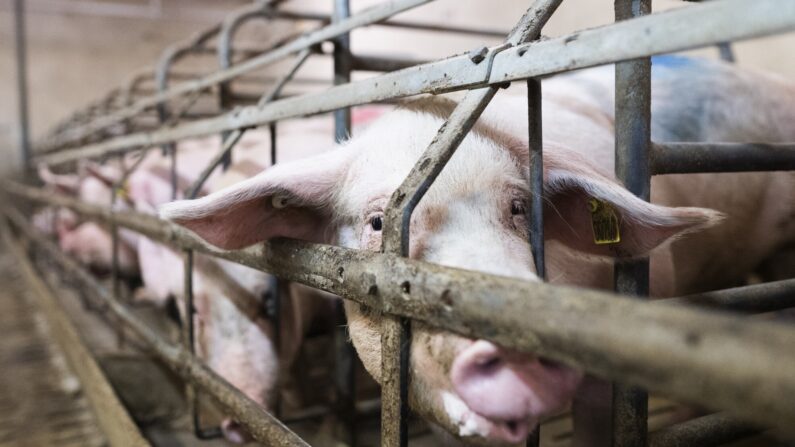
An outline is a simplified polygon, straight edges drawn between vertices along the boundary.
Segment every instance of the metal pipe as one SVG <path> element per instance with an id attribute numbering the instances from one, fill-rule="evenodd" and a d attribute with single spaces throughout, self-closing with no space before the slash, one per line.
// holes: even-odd
<path id="1" fill-rule="evenodd" d="M 71 132 L 65 143 L 77 140 L 100 129 L 107 127 L 137 114 L 146 109 L 195 90 L 203 90 L 259 68 L 279 61 L 303 49 L 308 48 L 356 28 L 368 25 L 385 19 L 393 15 L 427 3 L 433 0 L 396 0 L 377 5 L 367 9 L 344 21 L 326 26 L 305 35 L 300 36 L 289 42 L 268 52 L 235 65 L 227 70 L 217 72 L 198 80 L 181 83 L 166 91 L 138 101 L 130 107 L 124 109 L 95 121 L 83 128 Z"/>
<path id="2" fill-rule="evenodd" d="M 53 243 L 38 235 L 16 211 L 5 209 L 4 213 L 25 238 L 40 247 L 71 276 L 75 277 L 83 286 L 83 290 L 91 294 L 99 301 L 106 305 L 108 310 L 123 324 L 136 334 L 167 366 L 187 381 L 200 387 L 212 396 L 242 424 L 255 439 L 268 445 L 296 446 L 309 447 L 304 441 L 271 415 L 261 406 L 247 397 L 202 363 L 193 355 L 184 349 L 168 342 L 151 329 L 135 315 L 92 276 L 74 261 L 69 258 Z"/>
<path id="3" fill-rule="evenodd" d="M 763 313 L 777 311 L 789 308 L 795 307 L 795 279 L 784 280 L 714 291 L 655 301 L 657 303 L 692 305 L 746 313 Z"/>
<path id="4" fill-rule="evenodd" d="M 355 374 L 356 354 L 347 331 L 347 324 L 342 304 L 338 302 L 335 317 L 337 324 L 333 335 L 335 350 L 335 366 L 334 370 L 335 406 L 345 431 L 343 438 L 348 446 L 355 447 L 357 443 L 356 428 L 356 399 Z M 333 81 L 334 85 L 346 84 L 350 82 L 353 62 L 350 50 L 350 33 L 342 33 L 334 39 L 333 60 Z M 347 107 L 333 111 L 334 121 L 334 142 L 339 144 L 351 137 L 352 128 L 351 109 Z M 338 23 L 349 18 L 351 13 L 349 0 L 334 0 L 333 5 L 332 23 Z"/>
<path id="5" fill-rule="evenodd" d="M 683 306 L 649 303 L 605 292 L 531 282 L 435 265 L 390 254 L 357 250 L 286 239 L 277 239 L 242 250 L 226 251 L 214 248 L 183 227 L 141 213 L 112 210 L 7 180 L 3 184 L 8 193 L 41 203 L 67 207 L 84 216 L 105 223 L 114 222 L 157 241 L 232 261 L 293 281 L 330 292 L 380 311 L 410 318 L 472 338 L 486 339 L 519 352 L 532 352 L 608 378 L 641 386 L 684 401 L 729 411 L 749 421 L 780 429 L 783 434 L 795 435 L 795 402 L 790 398 L 795 392 L 795 353 L 795 327 Z M 409 286 L 411 299 L 406 299 L 405 286 Z"/>
<path id="6" fill-rule="evenodd" d="M 615 171 L 617 179 L 632 193 L 646 202 L 650 199 L 650 184 L 649 158 L 651 138 L 651 58 L 646 57 L 615 64 Z M 646 447 L 647 429 L 648 397 L 646 391 L 638 387 L 614 382 L 612 398 L 613 447 Z M 649 292 L 649 258 L 614 263 L 614 289 L 620 294 L 646 298 Z M 615 0 L 615 20 L 620 21 L 651 14 L 651 0 Z"/>
<path id="7" fill-rule="evenodd" d="M 31 154 L 29 131 L 28 90 L 27 67 L 26 31 L 25 24 L 25 7 L 24 0 L 14 0 L 14 31 L 17 77 L 18 114 L 19 138 L 19 147 L 21 158 L 22 166 L 26 168 L 30 166 Z"/>
<path id="8" fill-rule="evenodd" d="M 652 145 L 650 162 L 652 175 L 674 174 L 736 172 L 795 170 L 795 143 L 656 143 Z"/>
<path id="9" fill-rule="evenodd" d="M 101 143 L 44 155 L 34 160 L 55 164 L 75 159 L 95 157 L 107 152 L 117 152 L 140 146 L 211 134 L 243 127 L 252 127 L 283 119 L 326 112 L 343 107 L 419 94 L 463 89 L 490 84 L 499 85 L 515 80 L 546 75 L 641 57 L 710 45 L 720 41 L 745 39 L 795 29 L 795 3 L 764 0 L 749 3 L 743 0 L 725 0 L 718 2 L 708 2 L 633 19 L 560 37 L 508 48 L 496 55 L 491 63 L 474 66 L 468 55 L 461 55 L 435 62 L 333 87 L 322 92 L 308 94 L 275 102 L 264 108 L 249 107 L 219 117 L 187 123 L 172 129 L 162 129 L 115 138 Z M 670 28 L 687 29 L 686 33 L 667 33 Z M 191 84 L 197 88 L 205 85 L 205 81 Z"/>
<path id="10" fill-rule="evenodd" d="M 410 224 L 413 211 L 496 93 L 498 87 L 490 86 L 479 90 L 469 91 L 453 111 L 404 181 L 392 195 L 384 213 L 382 252 L 404 257 L 410 257 Z M 382 414 L 381 427 L 383 444 L 394 447 L 405 447 L 408 442 L 408 366 L 411 343 L 411 323 L 410 319 L 385 316 L 382 322 L 381 344 Z M 485 66 L 489 71 L 493 59 L 500 51 L 538 36 L 541 29 L 562 0 L 537 0 L 530 7 L 506 39 L 505 44 L 492 50 L 482 57 L 471 56 L 470 64 Z M 406 295 L 410 287 L 403 287 Z M 386 313 L 390 312 L 389 306 L 385 306 Z"/>
<path id="11" fill-rule="evenodd" d="M 374 25 L 412 29 L 420 31 L 425 31 L 455 33 L 459 33 L 469 35 L 503 38 L 509 34 L 506 30 L 486 29 L 457 26 L 422 23 L 413 21 L 389 19 L 374 23 Z M 330 17 L 325 14 L 298 11 L 280 10 L 273 9 L 268 12 L 272 17 L 276 18 L 296 20 L 311 20 L 325 22 L 330 22 Z"/>
<path id="12" fill-rule="evenodd" d="M 649 436 L 649 447 L 715 447 L 757 434 L 761 431 L 757 426 L 742 422 L 731 416 L 723 413 L 718 413 L 697 418 L 654 431 Z"/>

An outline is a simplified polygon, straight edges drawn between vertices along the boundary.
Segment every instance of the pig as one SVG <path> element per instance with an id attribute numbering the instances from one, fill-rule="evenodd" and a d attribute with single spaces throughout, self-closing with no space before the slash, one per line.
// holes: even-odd
<path id="1" fill-rule="evenodd" d="M 279 318 L 281 323 L 280 346 L 275 346 L 274 324 L 264 313 L 263 297 L 272 295 L 274 285 L 273 276 L 233 263 L 195 253 L 193 281 L 194 299 L 194 334 L 198 355 L 208 366 L 254 401 L 270 410 L 281 385 L 294 363 L 306 334 L 319 328 L 329 330 L 335 314 L 335 297 L 298 284 L 286 283 L 280 286 L 281 302 Z M 136 292 L 137 297 L 163 304 L 172 296 L 180 301 L 184 300 L 184 274 L 182 257 L 169 248 L 141 236 L 137 246 L 142 279 L 145 287 Z M 233 162 L 228 171 L 212 176 L 208 181 L 205 189 L 209 191 L 221 189 L 251 177 L 270 163 L 263 149 L 270 149 L 262 133 L 253 132 L 245 134 L 236 148 Z M 128 180 L 128 192 L 136 211 L 154 214 L 156 206 L 172 200 L 169 181 L 161 175 L 153 174 L 150 169 L 141 171 Z M 282 126 L 280 133 L 280 143 L 299 143 L 314 153 L 331 144 L 332 127 L 326 119 L 313 119 L 299 126 Z M 227 440 L 240 443 L 251 439 L 243 427 L 229 417 L 225 417 L 220 425 Z M 242 302 L 260 309 L 257 314 L 238 307 Z M 288 159 L 307 155 L 294 151 L 282 157 Z M 181 315 L 185 319 L 185 307 L 180 305 Z"/>
<path id="2" fill-rule="evenodd" d="M 655 177 L 651 203 L 643 202 L 624 189 L 614 176 L 613 70 L 609 67 L 544 80 L 543 116 L 545 231 L 549 282 L 603 289 L 612 288 L 612 260 L 651 256 L 651 295 L 663 297 L 730 285 L 748 274 L 758 263 L 795 239 L 795 179 L 792 173 L 713 174 Z M 207 242 L 224 249 L 238 249 L 276 237 L 289 237 L 373 251 L 380 250 L 384 206 L 456 105 L 441 98 L 428 98 L 404 104 L 334 151 L 272 168 L 246 181 L 196 200 L 172 202 L 161 207 L 160 215 L 190 229 Z M 526 110 L 525 98 L 501 95 L 492 102 L 418 206 L 412 218 L 410 258 L 538 282 L 528 242 L 526 214 L 529 191 Z M 415 412 L 469 443 L 496 445 L 521 443 L 539 421 L 568 407 L 583 373 L 534 355 L 511 352 L 486 340 L 471 340 L 415 321 L 410 359 L 410 403 Z M 659 65 L 653 75 L 653 138 L 665 141 L 795 141 L 795 84 L 718 62 L 699 61 Z M 368 372 L 380 382 L 380 319 L 376 313 L 346 301 L 350 336 Z M 621 241 L 604 245 L 594 243 L 590 209 L 595 200 L 616 214 Z"/>

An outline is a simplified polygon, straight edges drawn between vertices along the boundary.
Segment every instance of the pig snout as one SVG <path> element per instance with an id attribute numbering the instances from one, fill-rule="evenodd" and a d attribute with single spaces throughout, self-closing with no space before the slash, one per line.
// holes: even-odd
<path id="1" fill-rule="evenodd" d="M 506 350 L 484 340 L 478 340 L 458 354 L 453 363 L 451 371 L 451 379 L 456 392 L 471 411 L 490 421 L 493 425 L 489 431 L 488 437 L 511 443 L 522 442 L 541 419 L 562 410 L 569 404 L 582 377 L 581 373 L 561 365 L 535 357 Z"/>

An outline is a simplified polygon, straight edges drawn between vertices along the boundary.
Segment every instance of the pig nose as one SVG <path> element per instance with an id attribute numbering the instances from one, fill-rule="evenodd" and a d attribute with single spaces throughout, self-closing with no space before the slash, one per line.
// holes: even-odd
<path id="1" fill-rule="evenodd" d="M 516 370 L 523 365 L 514 364 L 501 349 L 492 343 L 484 340 L 479 340 L 460 353 L 453 363 L 451 374 L 453 384 L 460 397 L 472 410 L 490 419 L 507 420 L 526 420 L 530 415 L 532 391 L 523 380 L 521 370 Z"/>
<path id="2" fill-rule="evenodd" d="M 237 444 L 243 444 L 251 440 L 251 437 L 244 427 L 237 422 L 229 418 L 227 418 L 222 421 L 221 426 L 222 431 L 226 439 L 232 443 Z"/>

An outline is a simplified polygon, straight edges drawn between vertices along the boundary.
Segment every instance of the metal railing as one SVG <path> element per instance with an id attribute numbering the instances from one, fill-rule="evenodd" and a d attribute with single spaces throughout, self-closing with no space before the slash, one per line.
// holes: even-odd
<path id="1" fill-rule="evenodd" d="M 646 434 L 646 389 L 723 411 L 764 427 L 773 427 L 786 436 L 795 436 L 795 373 L 795 328 L 709 311 L 708 306 L 752 312 L 792 307 L 794 280 L 652 303 L 626 297 L 648 295 L 648 260 L 623 263 L 616 268 L 618 294 L 535 283 L 435 265 L 407 258 L 412 211 L 500 87 L 517 79 L 527 81 L 530 161 L 528 180 L 532 191 L 542 191 L 541 76 L 616 62 L 616 175 L 631 192 L 648 201 L 652 174 L 795 169 L 794 144 L 688 143 L 651 142 L 650 132 L 650 56 L 704 46 L 726 43 L 795 29 L 795 2 L 722 0 L 650 15 L 650 0 L 617 1 L 615 24 L 539 41 L 541 29 L 562 0 L 537 0 L 501 45 L 352 82 L 349 78 L 355 56 L 349 53 L 347 33 L 360 26 L 381 22 L 398 13 L 431 0 L 392 1 L 349 17 L 347 0 L 335 1 L 335 21 L 235 65 L 222 57 L 222 70 L 197 80 L 183 82 L 136 101 L 103 101 L 102 115 L 63 126 L 33 160 L 51 165 L 141 151 L 187 138 L 223 133 L 225 146 L 185 195 L 193 198 L 211 172 L 227 157 L 246 129 L 270 124 L 273 162 L 277 121 L 335 111 L 337 141 L 351 133 L 348 107 L 425 93 L 469 90 L 400 187 L 394 193 L 385 212 L 382 253 L 378 253 L 279 238 L 244 250 L 224 251 L 210 246 L 185 229 L 152 216 L 88 204 L 14 182 L 5 182 L 6 193 L 37 203 L 70 208 L 82 216 L 113 226 L 127 228 L 186 252 L 186 300 L 190 311 L 193 251 L 229 260 L 356 301 L 382 313 L 382 445 L 403 446 L 408 443 L 408 360 L 412 319 L 469 337 L 487 339 L 516 350 L 542 355 L 621 383 L 613 386 L 613 445 L 628 446 L 663 445 L 708 437 L 727 439 L 757 430 L 722 414 L 692 421 L 659 433 Z M 48 241 L 34 233 L 20 214 L 10 208 L 4 213 L 22 236 L 41 248 L 99 299 L 187 381 L 215 398 L 261 442 L 276 445 L 305 445 L 302 441 L 268 413 L 227 384 L 193 356 L 188 326 L 186 349 L 167 344 L 135 318 L 118 299 Z M 297 53 L 295 66 L 257 104 L 212 117 L 104 139 L 75 147 L 76 143 L 176 98 L 194 95 Z M 275 101 L 279 92 L 319 42 L 334 39 L 334 88 Z M 530 205 L 530 240 L 539 277 L 544 278 L 542 193 Z M 351 426 L 354 405 L 350 370 L 339 371 L 337 382 Z M 227 27 L 263 8 L 265 18 L 299 15 L 259 5 L 233 15 Z M 228 37 L 217 49 L 227 55 L 232 45 Z M 114 273 L 119 269 L 114 249 Z"/>

